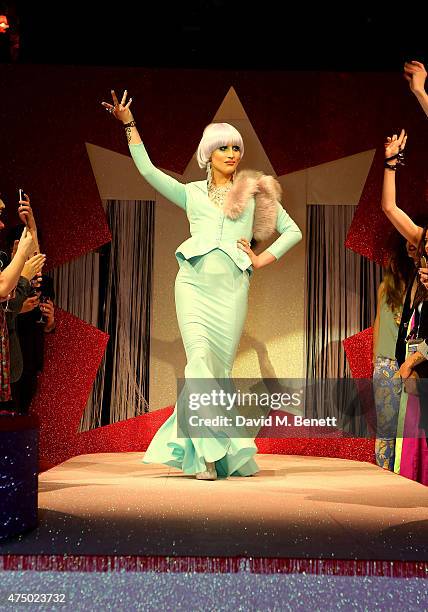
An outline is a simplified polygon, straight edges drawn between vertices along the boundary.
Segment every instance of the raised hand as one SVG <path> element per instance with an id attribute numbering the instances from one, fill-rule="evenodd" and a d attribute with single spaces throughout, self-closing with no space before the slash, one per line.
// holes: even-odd
<path id="1" fill-rule="evenodd" d="M 120 104 L 114 90 L 111 90 L 113 104 L 102 102 L 102 104 L 106 109 L 109 112 L 117 119 L 124 123 L 128 123 L 134 119 L 130 110 L 130 106 L 132 102 L 132 98 L 130 98 L 128 102 L 126 102 L 127 94 L 127 90 L 124 91 Z"/>
<path id="2" fill-rule="evenodd" d="M 19 203 L 18 213 L 21 221 L 27 226 L 29 230 L 33 232 L 37 230 L 33 212 L 31 207 L 29 195 L 24 194 L 24 200 L 20 200 Z"/>
<path id="3" fill-rule="evenodd" d="M 24 302 L 23 301 L 22 307 L 20 312 L 21 314 L 29 312 L 33 310 L 37 307 L 39 306 L 39 297 L 38 295 L 27 298 Z"/>
<path id="4" fill-rule="evenodd" d="M 29 281 L 34 280 L 34 287 L 40 286 L 41 282 L 41 270 L 44 264 L 46 259 L 45 255 L 41 254 L 36 254 L 28 259 L 25 263 L 22 271 L 21 272 L 21 276 L 25 277 Z"/>
<path id="5" fill-rule="evenodd" d="M 30 280 L 36 277 L 38 278 L 44 265 L 47 257 L 43 254 L 37 254 L 32 257 L 25 262 L 24 269 L 20 274 Z"/>
<path id="6" fill-rule="evenodd" d="M 53 303 L 49 298 L 47 301 L 41 304 L 40 305 L 40 309 L 42 313 L 46 319 L 46 327 L 51 328 L 53 327 L 55 323 L 54 312 L 54 307 Z"/>
<path id="7" fill-rule="evenodd" d="M 385 158 L 387 159 L 403 151 L 406 145 L 407 139 L 407 135 L 404 129 L 402 129 L 399 136 L 395 134 L 391 137 L 387 138 L 384 144 L 385 150 Z M 392 164 L 396 163 L 396 159 L 391 161 Z"/>
<path id="8" fill-rule="evenodd" d="M 22 252 L 25 256 L 25 258 L 29 257 L 34 253 L 36 246 L 32 236 L 31 232 L 25 227 L 22 233 L 20 240 L 19 240 L 16 252 Z"/>
<path id="9" fill-rule="evenodd" d="M 413 60 L 413 61 L 405 63 L 404 68 L 404 72 L 403 76 L 409 83 L 410 88 L 413 93 L 419 93 L 425 91 L 425 81 L 427 76 L 427 72 L 424 65 L 420 62 Z"/>

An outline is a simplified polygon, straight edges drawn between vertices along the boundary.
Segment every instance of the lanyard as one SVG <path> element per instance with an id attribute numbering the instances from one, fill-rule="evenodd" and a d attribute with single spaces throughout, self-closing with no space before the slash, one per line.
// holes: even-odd
<path id="1" fill-rule="evenodd" d="M 412 314 L 411 319 L 415 316 L 416 316 L 416 309 L 418 310 L 419 314 L 419 319 L 417 328 L 416 332 L 416 336 L 414 336 L 413 331 L 414 331 L 414 327 L 410 330 L 406 338 L 407 342 L 411 337 L 415 338 L 419 338 L 419 332 L 421 323 L 422 315 L 422 310 L 423 302 L 420 302 L 417 307 L 415 307 Z"/>

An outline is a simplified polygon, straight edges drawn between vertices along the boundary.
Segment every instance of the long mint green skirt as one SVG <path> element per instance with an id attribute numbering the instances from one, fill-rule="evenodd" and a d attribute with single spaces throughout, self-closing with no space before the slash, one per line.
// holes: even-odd
<path id="1" fill-rule="evenodd" d="M 248 272 L 240 270 L 229 256 L 218 248 L 204 255 L 181 261 L 175 284 L 176 313 L 187 357 L 185 372 L 186 382 L 198 379 L 229 379 L 247 313 L 249 281 Z M 229 437 L 227 430 L 208 433 L 203 432 L 200 437 L 183 437 L 182 433 L 178 436 L 177 411 L 188 409 L 180 404 L 185 396 L 180 395 L 172 415 L 161 427 L 155 435 L 144 456 L 144 463 L 161 463 L 181 469 L 185 474 L 193 474 L 206 470 L 205 461 L 215 462 L 218 476 L 247 476 L 258 472 L 258 467 L 253 458 L 257 451 L 254 441 L 247 438 Z M 216 406 L 215 416 L 219 410 Z"/>

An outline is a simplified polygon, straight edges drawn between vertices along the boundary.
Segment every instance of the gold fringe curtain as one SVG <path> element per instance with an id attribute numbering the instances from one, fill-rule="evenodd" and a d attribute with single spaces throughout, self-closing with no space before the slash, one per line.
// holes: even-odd
<path id="1" fill-rule="evenodd" d="M 365 329 L 373 324 L 376 312 L 376 291 L 382 279 L 382 270 L 380 266 L 345 247 L 345 241 L 356 207 L 345 205 L 312 205 L 307 207 L 306 290 L 307 301 L 306 312 L 307 378 L 337 378 L 350 377 L 350 371 L 343 348 L 342 340 Z"/>
<path id="2" fill-rule="evenodd" d="M 98 373 L 81 422 L 81 431 L 134 417 L 148 410 L 149 390 L 150 324 L 150 314 L 153 256 L 154 216 L 154 201 L 109 200 L 104 203 L 112 235 L 112 242 L 97 253 L 90 253 L 57 269 L 52 273 L 58 306 L 110 334 L 110 341 Z"/>

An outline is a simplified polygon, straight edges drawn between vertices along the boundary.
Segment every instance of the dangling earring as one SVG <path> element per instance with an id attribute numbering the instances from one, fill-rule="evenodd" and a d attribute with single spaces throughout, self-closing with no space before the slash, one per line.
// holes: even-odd
<path id="1" fill-rule="evenodd" d="M 212 184 L 212 166 L 210 161 L 208 161 L 206 166 L 207 178 L 207 185 L 208 189 L 210 189 Z"/>

